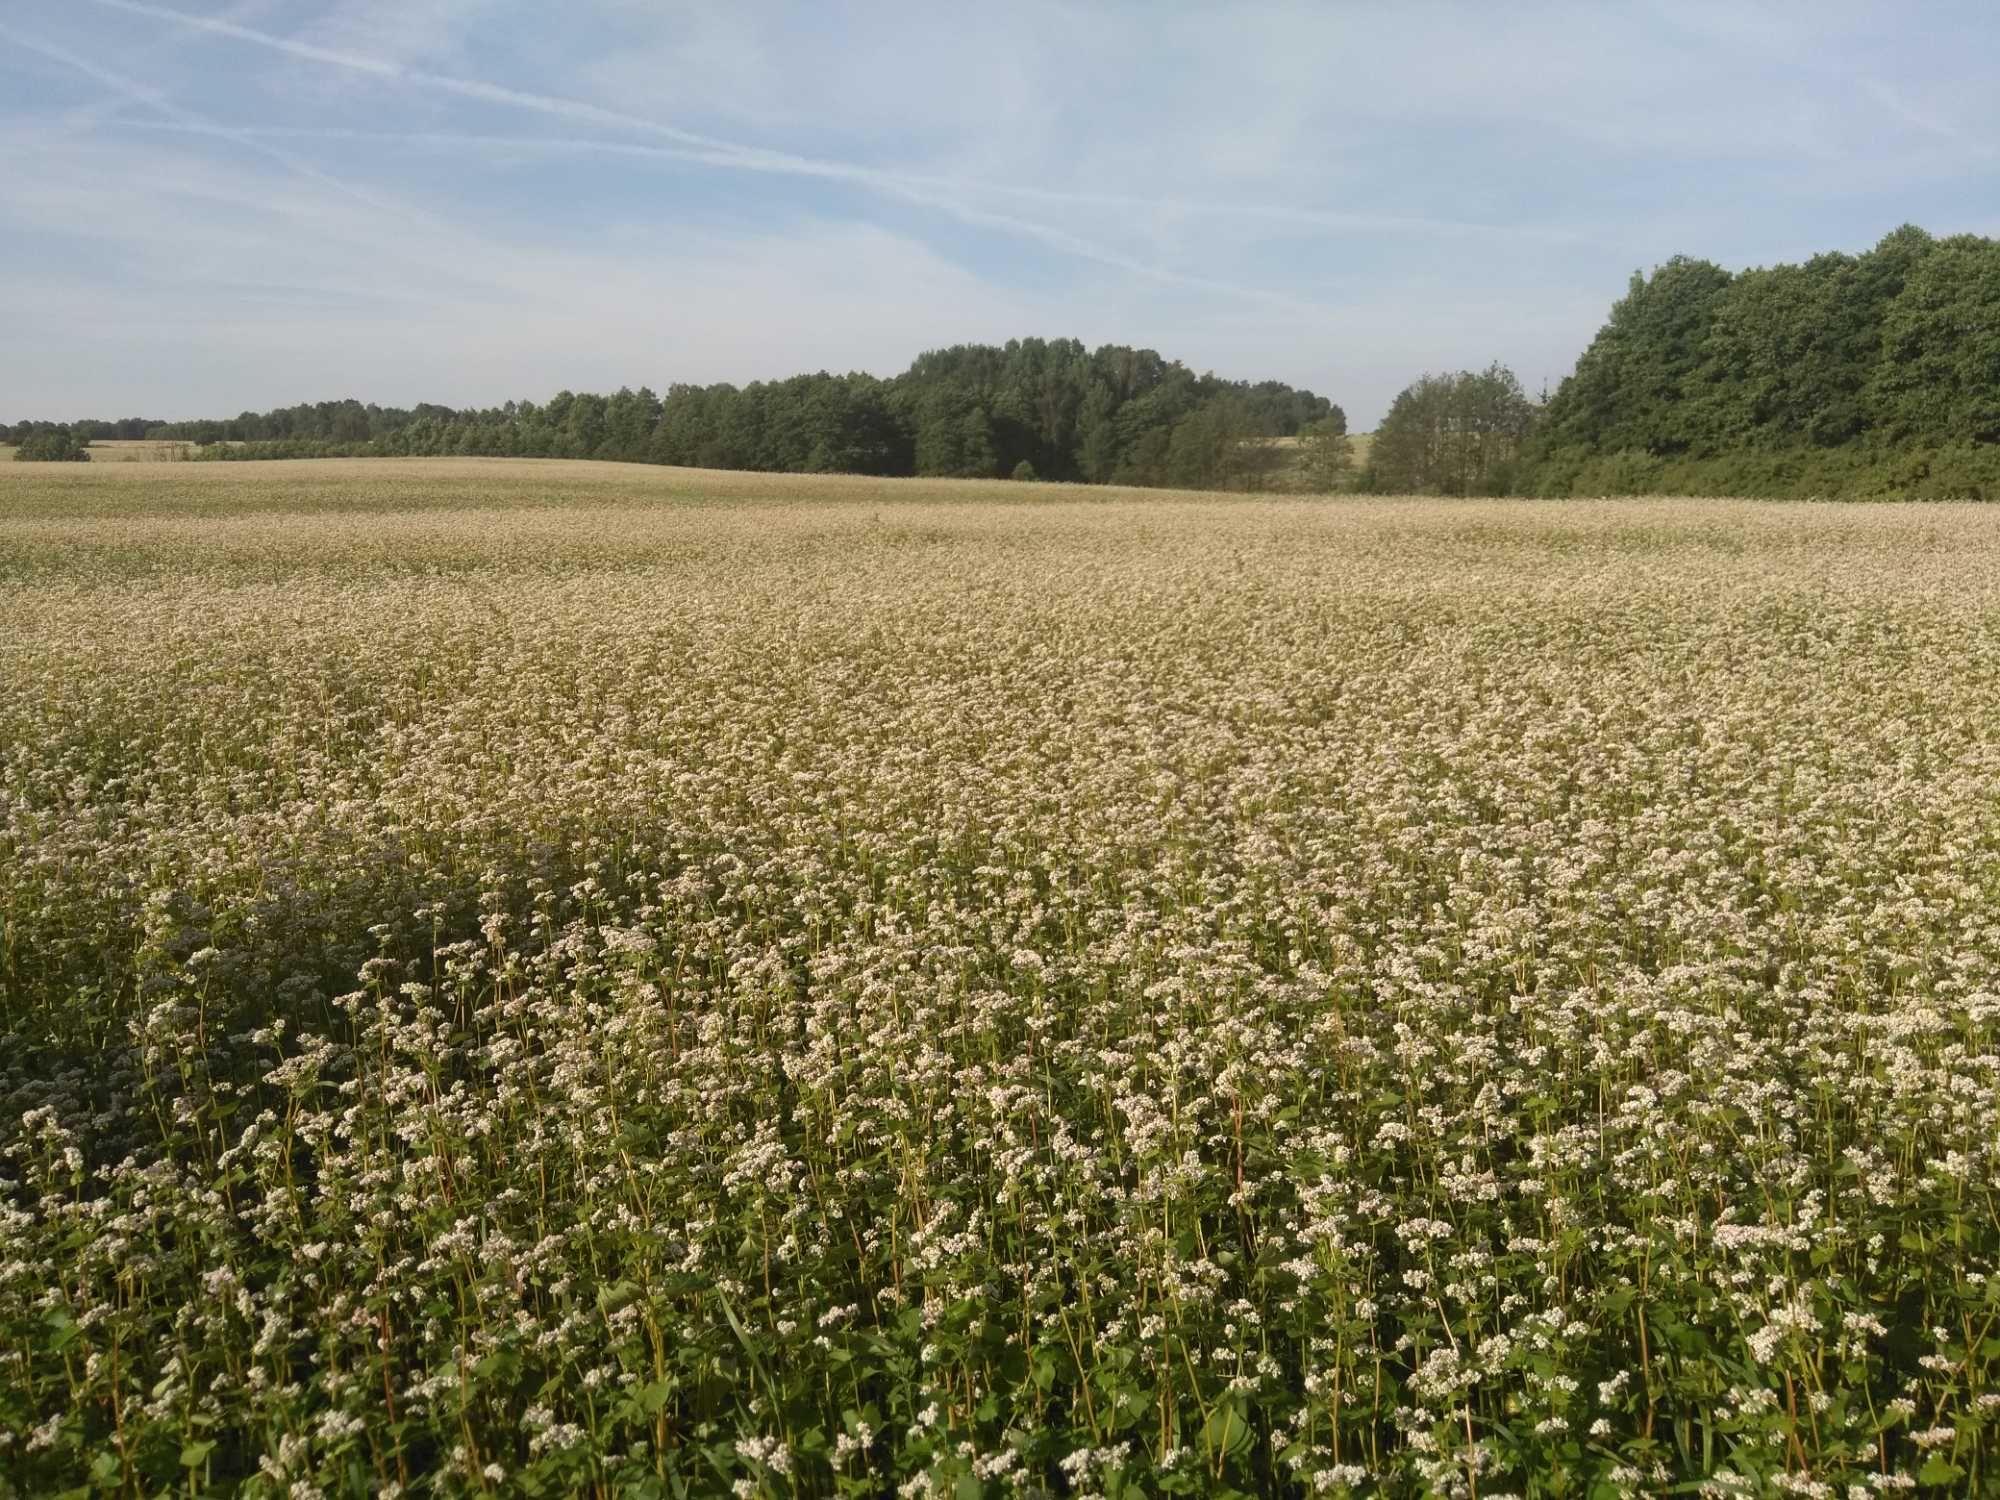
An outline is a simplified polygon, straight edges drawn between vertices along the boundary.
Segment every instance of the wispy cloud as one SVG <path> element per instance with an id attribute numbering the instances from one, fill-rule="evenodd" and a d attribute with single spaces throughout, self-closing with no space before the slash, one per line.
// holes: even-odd
<path id="1" fill-rule="evenodd" d="M 799 176 L 853 185 L 949 214 L 963 223 L 1029 239 L 1043 246 L 1108 268 L 1188 288 L 1285 306 L 1313 306 L 1311 299 L 1285 291 L 1177 269 L 1122 252 L 1065 228 L 976 201 L 1011 198 L 1061 206 L 1260 220 L 1335 232 L 1442 233 L 1466 236 L 1490 235 L 1533 242 L 1563 242 L 1583 237 L 1573 231 L 1537 225 L 1504 226 L 1418 216 L 1352 213 L 1271 204 L 1210 201 L 1195 197 L 1151 198 L 1133 194 L 1020 185 L 902 171 L 777 150 L 704 134 L 629 112 L 297 41 L 234 22 L 192 15 L 142 0 L 94 0 L 99 5 L 174 23 L 332 67 L 570 121 L 659 136 L 678 144 L 668 147 L 572 138 L 546 144 L 564 149 L 681 160 L 728 170 Z M 526 144 L 500 137 L 464 135 L 464 145 L 501 144 L 520 150 Z M 433 143 L 450 138 L 433 132 Z"/>
<path id="2" fill-rule="evenodd" d="M 445 149 L 523 153 L 586 154 L 689 163 L 723 169 L 805 176 L 858 185 L 935 206 L 958 206 L 930 195 L 953 192 L 1061 206 L 1232 220 L 1253 220 L 1335 233 L 1485 237 L 1544 244 L 1572 244 L 1598 238 L 1578 230 L 1537 224 L 1511 225 L 1422 216 L 1349 212 L 1227 198 L 1152 196 L 1111 191 L 1085 190 L 879 169 L 744 147 L 669 146 L 592 137 L 514 135 L 459 131 L 387 131 L 325 126 L 253 127 L 244 133 L 270 139 L 377 142 Z M 1004 216 L 1001 223 L 1037 237 L 1048 232 L 1049 225 L 1026 226 Z"/>
<path id="3" fill-rule="evenodd" d="M 1860 84 L 1870 99 L 1903 122 L 1929 134 L 1955 141 L 1962 140 L 1962 133 L 1941 116 L 1913 105 L 1897 90 L 1879 77 L 1863 77 Z"/>
<path id="4" fill-rule="evenodd" d="M 1261 300 L 1298 304 L 1304 300 L 1276 291 L 1179 271 L 1132 257 L 1063 228 L 975 205 L 953 195 L 969 185 L 774 150 L 703 135 L 659 121 L 574 100 L 522 90 L 299 42 L 235 23 L 191 15 L 138 0 L 95 0 L 96 4 L 198 29 L 328 66 L 567 120 L 657 135 L 680 144 L 676 154 L 683 159 L 735 170 L 809 177 L 861 186 L 947 213 L 965 223 L 1028 238 L 1051 249 L 1114 269 L 1184 287 Z"/>
<path id="5" fill-rule="evenodd" d="M 96 5 L 177 25 L 280 52 L 302 60 L 440 91 L 482 102 L 500 104 L 584 123 L 650 132 L 688 144 L 728 152 L 749 152 L 754 149 L 630 114 L 581 102 L 433 71 L 390 60 L 307 43 L 220 18 L 192 14 L 138 0 L 92 0 Z"/>
<path id="6" fill-rule="evenodd" d="M 209 168 L 102 145 L 24 162 L 14 225 L 67 236 L 85 270 L 0 268 L 16 309 L 10 320 L 10 345 L 47 351 L 49 357 L 0 368 L 0 412 L 138 410 L 154 415 L 190 415 L 341 395 L 385 401 L 483 402 L 680 379 L 744 381 L 804 367 L 895 369 L 947 327 L 966 337 L 1003 338 L 1024 328 L 1058 326 L 1105 338 L 1125 330 L 1072 300 L 1001 292 L 908 238 L 854 224 L 797 221 L 774 233 L 684 235 L 648 246 L 528 247 L 384 220 L 323 187 L 270 169 Z M 108 163 L 123 159 L 136 169 L 128 189 L 111 195 L 97 186 Z"/>
<path id="7" fill-rule="evenodd" d="M 68 109 L 40 123 L 35 135 L 42 142 L 78 135 L 104 124 L 145 101 L 127 93 L 115 91 L 110 95 Z M 271 0 L 238 0 L 223 13 L 223 19 L 235 20 L 256 19 L 269 9 Z M 155 55 L 169 54 L 193 42 L 186 34 L 169 34 L 159 37 L 148 50 Z M 45 49 L 39 55 L 50 56 Z"/>
<path id="8" fill-rule="evenodd" d="M 1995 201 L 2000 21 L 1975 0 L 1920 0 L 1893 20 L 1864 0 L 1826 0 L 1811 17 L 1710 1 L 1369 7 L 1249 0 L 1223 8 L 1033 0 L 967 13 L 903 2 L 842 9 L 786 0 L 749 10 L 650 0 L 220 0 L 17 0 L 0 23 L 0 144 L 11 173 L 0 207 L 0 287 L 26 358 L 0 366 L 0 407 L 41 410 L 40 393 L 143 374 L 182 408 L 230 408 L 338 388 L 386 398 L 481 399 L 588 381 L 740 378 L 821 363 L 895 369 L 923 346 L 1037 331 L 1144 343 L 1228 374 L 1280 377 L 1328 391 L 1365 427 L 1418 370 L 1512 360 L 1530 384 L 1563 371 L 1633 271 L 1683 251 L 1738 265 L 1869 243 L 1905 219 L 1945 232 L 1986 227 L 1964 205 Z"/>
<path id="9" fill-rule="evenodd" d="M 389 201 L 358 184 L 349 182 L 269 143 L 255 132 L 220 125 L 180 105 L 159 88 L 131 78 L 62 47 L 24 35 L 0 23 L 0 39 L 33 54 L 58 62 L 108 89 L 122 102 L 141 105 L 165 117 L 178 130 L 224 141 L 270 159 L 296 175 L 315 182 L 378 211 L 415 215 L 415 211 Z"/>

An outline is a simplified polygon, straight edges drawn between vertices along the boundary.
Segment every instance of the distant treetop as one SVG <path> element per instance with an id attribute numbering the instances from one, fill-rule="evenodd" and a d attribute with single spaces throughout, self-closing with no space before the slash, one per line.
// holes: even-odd
<path id="1" fill-rule="evenodd" d="M 1675 257 L 1632 283 L 1549 406 L 1548 436 L 1552 446 L 1596 452 L 1635 450 L 1657 456 L 1705 457 L 1746 449 L 1829 447 L 1860 440 L 1886 444 L 2000 442 L 2000 242 L 1966 234 L 1942 239 L 1905 225 L 1859 256 L 1836 253 L 1733 274 L 1709 262 Z"/>
<path id="2" fill-rule="evenodd" d="M 18 462 L 57 462 L 88 461 L 88 440 L 66 428 L 42 427 L 22 433 L 18 441 L 14 458 Z"/>
<path id="3" fill-rule="evenodd" d="M 221 419 L 153 425 L 144 436 L 243 445 L 215 456 L 311 456 L 330 453 L 507 455 L 613 459 L 732 469 L 974 477 L 1030 472 L 1044 480 L 1230 487 L 1258 485 L 1279 460 L 1266 441 L 1346 418 L 1328 398 L 1274 380 L 1236 381 L 1194 371 L 1151 350 L 1112 345 L 1089 349 L 1077 340 L 1028 338 L 997 345 L 957 345 L 924 353 L 896 378 L 822 372 L 744 386 L 675 384 L 662 396 L 645 387 L 605 396 L 564 391 L 540 405 L 530 400 L 472 411 L 425 404 L 408 410 L 339 400 Z"/>

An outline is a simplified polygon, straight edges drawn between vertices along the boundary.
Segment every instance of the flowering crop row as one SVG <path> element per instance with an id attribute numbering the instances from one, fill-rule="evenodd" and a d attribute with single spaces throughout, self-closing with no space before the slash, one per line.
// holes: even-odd
<path id="1" fill-rule="evenodd" d="M 0 1495 L 1336 1495 L 1965 1494 L 2000 1483 L 2000 511 L 1679 503 L 1280 502 L 501 464 L 381 463 L 0 473 Z"/>

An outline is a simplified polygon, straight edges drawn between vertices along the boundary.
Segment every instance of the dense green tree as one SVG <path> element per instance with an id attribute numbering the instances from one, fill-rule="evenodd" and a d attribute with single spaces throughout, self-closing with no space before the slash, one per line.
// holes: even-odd
<path id="1" fill-rule="evenodd" d="M 151 435 L 236 445 L 210 455 L 235 458 L 332 454 L 481 454 L 612 459 L 739 469 L 982 477 L 1010 473 L 1026 462 L 1043 479 L 1256 487 L 1281 457 L 1268 441 L 1344 415 L 1325 398 L 1275 381 L 1233 382 L 1195 372 L 1150 350 L 1108 345 L 1092 351 L 1076 340 L 1027 338 L 1000 345 L 959 345 L 925 352 L 894 380 L 822 372 L 744 386 L 672 384 L 662 399 L 647 389 L 622 389 L 610 397 L 562 391 L 542 405 L 527 401 L 475 411 L 424 405 L 407 409 L 327 401 L 218 421 L 150 425 Z"/>
<path id="2" fill-rule="evenodd" d="M 1979 444 L 2000 442 L 2000 242 L 1963 234 L 1938 241 L 1909 268 L 1904 283 L 1886 311 L 1872 389 L 1883 431 L 1893 441 L 1947 436 Z"/>
<path id="3" fill-rule="evenodd" d="M 1263 439 L 1256 412 L 1242 396 L 1231 392 L 1205 402 L 1174 425 L 1168 447 L 1166 481 L 1172 487 L 1207 489 L 1261 488 L 1281 457 L 1278 451 Z"/>
<path id="4" fill-rule="evenodd" d="M 1787 440 L 1801 431 L 1814 442 L 1839 442 L 1859 431 L 1865 417 L 1860 400 L 1867 366 L 1855 353 L 1868 339 L 1868 328 L 1854 325 L 1848 288 L 1856 262 L 1851 257 L 1827 254 L 1802 265 L 1747 271 L 1736 277 L 1715 308 L 1702 345 L 1693 355 L 1686 431 L 1678 451 L 1708 451 Z"/>
<path id="5" fill-rule="evenodd" d="M 1939 240 L 1907 224 L 1862 255 L 1825 254 L 1799 264 L 1750 269 L 1732 277 L 1703 262 L 1675 259 L 1635 282 L 1552 400 L 1532 462 L 1532 487 L 1543 494 L 1699 485 L 1718 492 L 1768 494 L 1989 493 L 2000 470 L 1984 451 L 2000 442 L 2000 242 L 1968 235 Z"/>
<path id="6" fill-rule="evenodd" d="M 1172 482 L 1169 476 L 1170 453 L 1173 429 L 1198 406 L 1201 394 L 1193 378 L 1176 365 L 1164 376 L 1121 404 L 1113 420 L 1113 442 L 1119 458 L 1112 474 L 1117 482 L 1142 485 L 1165 485 Z"/>
<path id="7" fill-rule="evenodd" d="M 1706 261 L 1675 256 L 1648 277 L 1635 272 L 1626 295 L 1613 305 L 1610 320 L 1578 361 L 1574 374 L 1566 380 L 1548 414 L 1555 442 L 1587 440 L 1599 446 L 1638 448 L 1657 453 L 1685 452 L 1694 438 L 1687 407 L 1700 352 L 1722 295 L 1732 283 L 1730 273 Z"/>
<path id="8" fill-rule="evenodd" d="M 976 393 L 964 385 L 940 385 L 924 393 L 918 403 L 914 440 L 914 462 L 916 474 L 939 477 L 990 477 L 998 471 L 999 458 L 995 445 L 992 419 Z"/>
<path id="9" fill-rule="evenodd" d="M 652 390 L 643 387 L 636 392 L 622 387 L 605 405 L 605 435 L 593 456 L 626 461 L 644 461 L 651 445 L 652 434 L 662 416 L 662 404 Z"/>
<path id="10" fill-rule="evenodd" d="M 20 440 L 15 453 L 16 462 L 68 462 L 89 460 L 88 440 L 77 435 L 68 428 L 42 428 L 28 433 Z"/>
<path id="11" fill-rule="evenodd" d="M 1108 482 L 1116 472 L 1120 459 L 1118 432 L 1115 423 L 1119 400 L 1112 386 L 1094 372 L 1088 379 L 1079 414 L 1076 456 L 1077 477 L 1096 483 Z"/>
<path id="12" fill-rule="evenodd" d="M 1422 376 L 1399 394 L 1373 436 L 1367 487 L 1385 493 L 1429 493 L 1467 495 L 1508 493 L 1514 481 L 1516 463 L 1537 419 L 1538 408 L 1528 399 L 1512 371 L 1496 362 L 1484 371 Z"/>
<path id="13" fill-rule="evenodd" d="M 652 437 L 648 455 L 654 462 L 695 467 L 720 467 L 716 446 L 719 409 L 734 392 L 734 387 L 723 385 L 704 387 L 677 383 L 669 387 L 661 416 Z"/>
<path id="14" fill-rule="evenodd" d="M 87 419 L 61 423 L 49 421 L 24 421 L 12 424 L 0 423 L 0 444 L 20 445 L 37 433 L 66 431 L 76 443 L 119 440 L 132 441 L 146 439 L 164 424 L 154 419 L 126 418 L 117 420 Z"/>
<path id="15" fill-rule="evenodd" d="M 1308 488 L 1316 492 L 1329 493 L 1344 486 L 1351 476 L 1353 463 L 1351 442 L 1347 433 L 1345 415 L 1336 409 L 1333 413 L 1307 425 L 1299 433 L 1302 451 L 1300 465 L 1301 474 Z"/>

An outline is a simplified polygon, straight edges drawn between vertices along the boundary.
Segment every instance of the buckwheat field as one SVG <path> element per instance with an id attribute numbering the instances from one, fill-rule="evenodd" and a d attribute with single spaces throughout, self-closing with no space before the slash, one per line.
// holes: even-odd
<path id="1" fill-rule="evenodd" d="M 6 466 L 0 501 L 0 1494 L 273 1495 L 1519 1496 L 1979 1494 L 2000 1482 L 2000 508 L 1657 502 L 1287 501 L 516 463 L 354 461 L 308 465 Z"/>

